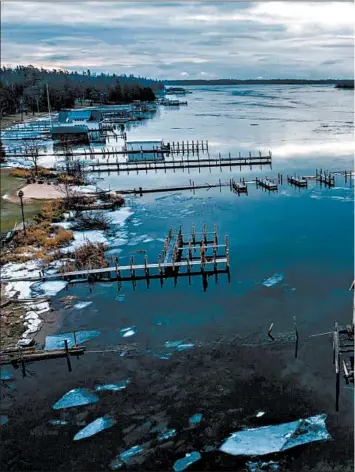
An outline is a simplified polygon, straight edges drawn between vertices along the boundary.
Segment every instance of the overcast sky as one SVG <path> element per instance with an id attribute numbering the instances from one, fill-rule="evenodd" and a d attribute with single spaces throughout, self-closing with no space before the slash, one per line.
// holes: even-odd
<path id="1" fill-rule="evenodd" d="M 268 78 L 287 77 L 310 78 L 352 78 L 354 73 L 354 3 L 269 2 L 261 3 L 213 2 L 156 3 L 134 2 L 111 3 L 91 2 L 73 2 L 67 3 L 54 1 L 50 3 L 17 2 L 1 4 L 2 14 L 2 32 L 1 59 L 2 65 L 33 65 L 48 68 L 63 68 L 71 70 L 90 70 L 96 72 L 113 72 L 169 79 L 190 78 Z"/>

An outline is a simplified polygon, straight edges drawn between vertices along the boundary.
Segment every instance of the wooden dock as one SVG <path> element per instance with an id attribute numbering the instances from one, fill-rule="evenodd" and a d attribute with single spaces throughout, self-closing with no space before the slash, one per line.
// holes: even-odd
<path id="1" fill-rule="evenodd" d="M 3 283 L 11 282 L 26 281 L 34 282 L 38 281 L 65 280 L 69 282 L 88 282 L 93 283 L 99 280 L 107 281 L 118 280 L 116 281 L 138 280 L 154 278 L 162 278 L 182 276 L 183 268 L 188 276 L 197 268 L 202 276 L 209 267 L 216 273 L 220 271 L 229 273 L 229 248 L 228 239 L 226 235 L 224 244 L 218 244 L 218 236 L 216 227 L 212 233 L 207 231 L 205 224 L 202 233 L 196 233 L 193 226 L 191 235 L 183 234 L 181 228 L 176 234 L 170 229 L 157 263 L 148 263 L 148 255 L 144 255 L 144 263 L 134 264 L 134 257 L 131 255 L 129 265 L 119 265 L 119 257 L 115 257 L 115 266 L 94 268 L 83 270 L 59 272 L 55 274 L 45 274 L 44 270 L 37 275 L 17 277 L 2 278 Z M 201 239 L 196 238 L 197 234 L 202 235 Z"/>
<path id="2" fill-rule="evenodd" d="M 340 410 L 339 409 L 340 379 L 340 371 L 343 370 L 343 375 L 347 384 L 354 383 L 354 325 L 339 326 L 336 322 L 335 324 L 333 334 L 333 362 L 335 366 L 336 382 L 336 411 Z"/>
<path id="3" fill-rule="evenodd" d="M 84 354 L 85 350 L 85 346 L 77 346 L 69 348 L 66 343 L 66 347 L 62 349 L 48 350 L 40 350 L 33 347 L 13 349 L 8 349 L 0 351 L 0 365 L 12 364 L 14 365 L 37 361 L 64 357 L 69 358 L 69 356 L 78 356 Z"/>
<path id="4" fill-rule="evenodd" d="M 230 187 L 232 191 L 234 191 L 239 197 L 241 193 L 244 193 L 248 195 L 248 188 L 244 178 L 242 178 L 244 179 L 239 181 L 241 182 L 238 182 L 233 179 L 231 179 L 230 183 Z"/>
<path id="5" fill-rule="evenodd" d="M 272 166 L 272 161 L 271 154 L 267 156 L 235 157 L 221 158 L 223 157 L 200 159 L 198 155 L 196 159 L 187 159 L 155 161 L 118 162 L 120 161 L 103 163 L 104 162 L 87 163 L 86 168 L 91 172 L 117 172 L 117 174 L 123 173 L 136 172 L 137 174 L 141 171 L 153 171 L 164 170 L 165 173 L 168 170 L 177 170 L 188 171 L 195 168 L 200 171 L 204 168 L 219 168 L 221 172 L 224 167 L 229 167 L 231 171 L 233 166 L 242 169 L 242 167 L 249 166 L 251 170 L 253 166 Z"/>
<path id="6" fill-rule="evenodd" d="M 287 182 L 292 185 L 301 188 L 307 188 L 308 186 L 308 180 L 304 177 L 298 176 L 294 175 L 296 176 L 287 176 Z"/>
<path id="7" fill-rule="evenodd" d="M 330 187 L 334 187 L 335 185 L 335 177 L 331 172 L 320 170 L 316 169 L 316 181 L 317 181 L 326 186 Z"/>
<path id="8" fill-rule="evenodd" d="M 256 187 L 260 187 L 259 186 L 269 191 L 277 191 L 278 189 L 278 184 L 271 180 L 266 178 L 262 179 L 256 178 Z"/>

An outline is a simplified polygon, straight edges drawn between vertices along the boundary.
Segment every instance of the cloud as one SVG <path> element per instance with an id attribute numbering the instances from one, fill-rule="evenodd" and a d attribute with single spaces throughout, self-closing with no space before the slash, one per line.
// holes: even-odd
<path id="1" fill-rule="evenodd" d="M 209 3 L 187 2 L 176 3 L 88 2 L 8 2 L 2 5 L 2 64 L 32 64 L 37 66 L 83 70 L 89 68 L 94 72 L 109 71 L 119 73 L 131 73 L 159 78 L 181 78 L 185 72 L 189 78 L 205 76 L 245 78 L 265 77 L 293 77 L 318 78 L 326 76 L 353 77 L 353 28 L 354 6 L 351 2 L 324 3 L 320 2 Z"/>

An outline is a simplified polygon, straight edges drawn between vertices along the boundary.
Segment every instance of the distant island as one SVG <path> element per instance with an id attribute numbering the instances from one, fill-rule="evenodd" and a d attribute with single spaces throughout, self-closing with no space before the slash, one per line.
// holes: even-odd
<path id="1" fill-rule="evenodd" d="M 183 80 L 167 80 L 163 81 L 165 86 L 178 86 L 201 85 L 273 85 L 337 85 L 335 86 L 341 85 L 341 88 L 354 88 L 354 79 L 320 79 L 316 80 L 296 79 L 247 79 L 243 80 L 235 79 L 214 79 L 210 80 L 194 79 L 185 79 Z"/>

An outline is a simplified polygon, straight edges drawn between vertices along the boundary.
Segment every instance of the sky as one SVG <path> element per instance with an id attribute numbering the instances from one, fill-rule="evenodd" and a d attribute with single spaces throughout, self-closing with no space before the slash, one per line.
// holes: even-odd
<path id="1" fill-rule="evenodd" d="M 121 2 L 6 2 L 1 2 L 1 61 L 4 66 L 29 65 L 50 68 L 122 74 L 131 74 L 160 79 L 269 78 L 352 78 L 354 74 L 354 2 L 348 2 L 222 2 L 207 2 L 153 3 L 131 1 Z"/>

